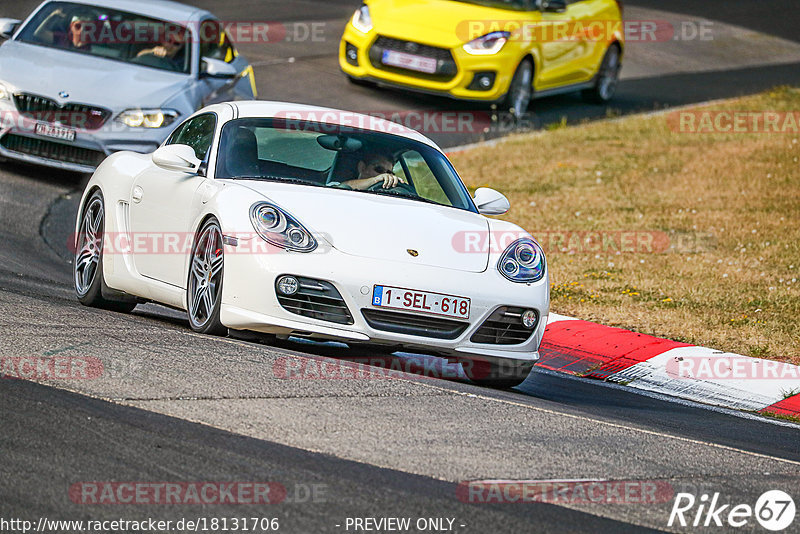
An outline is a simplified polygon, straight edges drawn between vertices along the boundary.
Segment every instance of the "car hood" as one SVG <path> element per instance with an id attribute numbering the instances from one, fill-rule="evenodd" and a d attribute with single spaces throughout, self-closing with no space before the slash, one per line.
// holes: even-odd
<path id="1" fill-rule="evenodd" d="M 82 54 L 14 41 L 9 41 L 0 46 L 0 80 L 11 85 L 13 90 L 49 97 L 63 103 L 67 101 L 105 107 L 114 111 L 120 111 L 129 107 L 159 107 L 172 96 L 186 87 L 190 79 L 189 75 L 160 70 Z M 67 100 L 58 97 L 58 93 L 64 91 L 70 94 Z"/>
<path id="2" fill-rule="evenodd" d="M 473 212 L 395 197 L 336 189 L 267 182 L 236 180 L 236 184 L 252 189 L 287 211 L 314 233 L 321 236 L 339 251 L 349 255 L 472 272 L 484 272 L 488 263 L 488 251 L 468 252 L 458 249 L 458 237 L 469 231 L 482 236 L 487 236 L 489 227 L 487 218 Z M 418 256 L 412 256 L 409 250 L 417 251 Z"/>
<path id="3" fill-rule="evenodd" d="M 433 0 L 429 1 L 411 0 L 382 0 L 369 3 L 370 14 L 377 33 L 390 37 L 415 41 L 435 46 L 453 48 L 463 44 L 477 35 L 469 36 L 476 31 L 470 27 L 470 23 L 481 22 L 480 27 L 486 27 L 486 34 L 491 30 L 489 21 L 497 21 L 520 20 L 526 16 L 526 12 L 489 7 L 456 0 Z M 527 12 L 528 18 L 532 14 Z"/>

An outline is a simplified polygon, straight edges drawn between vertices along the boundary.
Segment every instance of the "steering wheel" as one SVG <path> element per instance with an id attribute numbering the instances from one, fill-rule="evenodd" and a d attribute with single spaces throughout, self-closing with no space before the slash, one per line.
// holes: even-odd
<path id="1" fill-rule="evenodd" d="M 384 189 L 387 191 L 396 191 L 400 192 L 405 193 L 411 196 L 417 197 L 418 195 L 412 186 L 410 184 L 399 182 L 396 186 L 392 188 Z M 367 188 L 367 191 L 377 191 L 384 190 L 383 186 L 383 182 L 378 182 Z"/>

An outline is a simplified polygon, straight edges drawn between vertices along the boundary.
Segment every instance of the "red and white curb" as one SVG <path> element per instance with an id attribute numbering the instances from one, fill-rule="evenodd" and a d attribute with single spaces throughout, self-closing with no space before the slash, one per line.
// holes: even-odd
<path id="1" fill-rule="evenodd" d="M 551 313 L 540 351 L 539 367 L 556 371 L 623 384 L 633 388 L 664 394 L 713 405 L 741 410 L 767 412 L 800 417 L 800 367 L 775 361 L 753 358 L 655 337 Z"/>

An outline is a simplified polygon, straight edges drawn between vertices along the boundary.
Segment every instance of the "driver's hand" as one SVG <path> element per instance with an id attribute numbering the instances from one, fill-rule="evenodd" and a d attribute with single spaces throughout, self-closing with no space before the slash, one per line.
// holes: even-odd
<path id="1" fill-rule="evenodd" d="M 375 177 L 377 183 L 383 182 L 382 188 L 386 189 L 390 189 L 396 187 L 400 183 L 406 184 L 408 182 L 401 177 L 398 176 L 391 173 L 385 173 Z"/>

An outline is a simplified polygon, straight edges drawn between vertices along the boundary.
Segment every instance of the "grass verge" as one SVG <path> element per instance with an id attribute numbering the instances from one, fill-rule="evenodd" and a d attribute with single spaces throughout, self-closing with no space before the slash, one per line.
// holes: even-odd
<path id="1" fill-rule="evenodd" d="M 674 114 L 632 117 L 510 137 L 505 142 L 453 154 L 451 158 L 470 189 L 488 185 L 507 194 L 513 209 L 503 217 L 522 226 L 540 240 L 548 255 L 553 311 L 636 331 L 747 355 L 800 364 L 800 135 L 793 133 L 682 133 L 676 130 Z M 800 110 L 800 88 L 779 88 L 763 94 L 696 108 L 700 110 L 731 110 L 793 112 Z"/>

